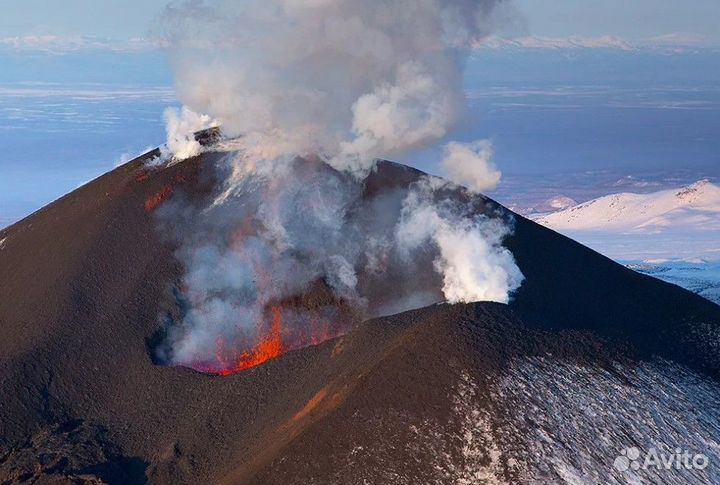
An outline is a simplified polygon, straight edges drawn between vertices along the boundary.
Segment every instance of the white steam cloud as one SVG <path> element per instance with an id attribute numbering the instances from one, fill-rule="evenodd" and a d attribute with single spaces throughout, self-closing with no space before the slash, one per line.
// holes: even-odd
<path id="1" fill-rule="evenodd" d="M 434 261 L 435 268 L 443 277 L 443 292 L 447 301 L 453 303 L 480 301 L 492 301 L 508 303 L 510 294 L 519 288 L 524 278 L 516 264 L 512 255 L 501 243 L 512 232 L 506 221 L 498 217 L 489 218 L 486 214 L 464 214 L 461 207 L 450 199 L 438 202 L 435 198 L 433 186 L 438 184 L 426 179 L 412 190 L 403 201 L 402 218 L 397 227 L 397 238 L 401 248 L 406 252 L 419 248 L 431 240 L 437 247 L 439 252 Z"/>
<path id="2" fill-rule="evenodd" d="M 458 119 L 464 105 L 463 72 L 468 50 L 491 31 L 502 0 L 248 0 L 191 1 L 169 6 L 161 19 L 162 35 L 171 55 L 179 99 L 194 112 L 208 114 L 219 121 L 228 136 L 241 136 L 246 152 L 261 158 L 275 158 L 281 155 L 320 155 L 337 168 L 366 173 L 375 157 L 396 157 L 409 149 L 426 146 L 446 136 Z"/>
<path id="3" fill-rule="evenodd" d="M 511 232 L 511 217 L 475 192 L 495 186 L 501 176 L 491 163 L 492 148 L 486 143 L 447 145 L 444 168 L 454 182 L 467 184 L 473 192 L 424 178 L 397 183 L 384 177 L 374 159 L 401 156 L 405 151 L 436 143 L 450 133 L 464 107 L 463 72 L 467 49 L 489 33 L 502 0 L 203 0 L 170 5 L 159 22 L 175 69 L 177 94 L 185 106 L 181 112 L 167 111 L 168 151 L 176 160 L 199 155 L 201 147 L 191 134 L 216 121 L 231 140 L 209 149 L 231 151 L 213 167 L 222 182 L 212 201 L 203 205 L 177 198 L 160 210 L 159 218 L 179 241 L 178 256 L 187 269 L 178 296 L 180 312 L 174 316 L 160 353 L 165 361 L 211 371 L 236 367 L 239 359 L 253 359 L 251 348 L 268 336 L 267 320 L 283 319 L 282 340 L 297 345 L 315 341 L 318 324 L 329 337 L 348 326 L 347 319 L 401 311 L 445 300 L 455 303 L 482 300 L 508 302 L 523 277 L 503 242 Z M 385 173 L 406 177 L 413 172 L 385 168 Z"/>
<path id="4" fill-rule="evenodd" d="M 163 219 L 171 225 L 181 212 L 188 224 L 186 232 L 179 234 L 182 245 L 178 254 L 187 267 L 183 283 L 183 298 L 188 306 L 179 335 L 173 343 L 172 357 L 175 362 L 187 365 L 200 364 L 210 369 L 232 365 L 233 349 L 251 346 L 256 342 L 269 307 L 301 294 L 317 281 L 323 280 L 333 294 L 362 306 L 362 299 L 357 295 L 355 265 L 359 257 L 359 233 L 344 222 L 348 205 L 358 196 L 357 187 L 347 183 L 342 177 L 313 167 L 297 167 L 290 161 L 279 159 L 258 165 L 241 155 L 229 155 L 237 166 L 244 166 L 243 176 L 235 173 L 225 190 L 209 207 L 195 207 L 181 203 L 179 207 L 167 206 Z M 322 313 L 329 319 L 337 318 L 330 308 L 322 308 L 314 315 L 284 315 L 295 320 L 294 326 L 320 319 Z M 230 351 L 217 353 L 218 338 Z"/>
<path id="5" fill-rule="evenodd" d="M 501 245 L 511 233 L 512 218 L 488 200 L 436 178 L 421 177 L 405 186 L 395 187 L 393 177 L 403 173 L 403 168 L 385 168 L 385 173 L 372 172 L 363 181 L 318 161 L 276 159 L 259 164 L 240 153 L 225 155 L 235 163 L 222 160 L 216 168 L 226 181 L 210 204 L 195 205 L 181 199 L 169 202 L 158 214 L 166 229 L 175 231 L 181 244 L 177 255 L 186 266 L 180 306 L 185 309 L 176 325 L 170 327 L 166 344 L 161 350 L 163 360 L 212 372 L 235 367 L 244 350 L 258 343 L 267 331 L 268 309 L 278 307 L 285 325 L 283 337 L 292 349 L 313 342 L 312 327 L 328 338 L 350 328 L 355 317 L 363 318 L 403 311 L 446 300 L 451 303 L 489 301 L 506 303 L 524 279 L 510 252 Z M 310 293 L 311 311 L 292 304 Z M 380 189 L 368 192 L 369 185 Z M 176 224 L 181 217 L 185 225 Z"/>
<path id="6" fill-rule="evenodd" d="M 492 160 L 493 154 L 492 143 L 488 140 L 481 140 L 468 144 L 452 142 L 445 146 L 445 152 L 441 167 L 445 176 L 450 180 L 466 187 L 477 193 L 495 189 L 498 185 L 502 174 L 495 166 Z"/>
<path id="7" fill-rule="evenodd" d="M 195 133 L 217 125 L 217 124 L 209 115 L 202 115 L 195 112 L 184 106 L 181 110 L 171 108 L 167 108 L 164 113 L 167 135 L 167 140 L 166 145 L 161 148 L 163 158 L 173 158 L 177 160 L 182 160 L 199 155 L 202 150 L 202 145 L 195 139 Z"/>

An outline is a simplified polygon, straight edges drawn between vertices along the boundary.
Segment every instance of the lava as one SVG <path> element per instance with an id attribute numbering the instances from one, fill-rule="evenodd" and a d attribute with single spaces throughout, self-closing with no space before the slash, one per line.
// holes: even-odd
<path id="1" fill-rule="evenodd" d="M 153 212 L 160 204 L 166 200 L 173 194 L 174 190 L 173 186 L 168 184 L 164 186 L 156 193 L 146 200 L 144 206 L 146 212 Z"/>
<path id="2" fill-rule="evenodd" d="M 205 372 L 218 375 L 225 376 L 245 370 L 259 365 L 271 359 L 278 357 L 283 353 L 282 330 L 282 311 L 280 307 L 276 306 L 271 308 L 271 323 L 269 331 L 261 337 L 259 343 L 254 347 L 237 355 L 233 358 L 228 359 L 226 345 L 222 338 L 218 339 L 216 357 L 219 367 L 206 369 Z"/>
<path id="3" fill-rule="evenodd" d="M 283 319 L 283 307 L 279 305 L 273 305 L 268 312 L 269 325 L 261 321 L 257 326 L 260 337 L 258 343 L 246 350 L 239 350 L 248 346 L 236 341 L 229 342 L 223 337 L 217 338 L 214 359 L 210 362 L 199 362 L 190 366 L 199 372 L 219 376 L 226 376 L 258 366 L 285 353 L 306 347 L 317 345 L 343 334 L 341 327 L 333 324 L 328 320 L 321 318 L 312 318 L 307 324 L 307 328 L 300 328 L 292 322 L 284 326 Z"/>
<path id="4" fill-rule="evenodd" d="M 261 239 L 268 229 L 255 213 L 248 211 L 223 230 L 223 250 L 233 253 L 232 262 L 245 272 L 252 274 L 255 299 L 249 302 L 243 301 L 239 305 L 250 305 L 251 312 L 238 312 L 243 315 L 255 315 L 247 320 L 227 322 L 227 330 L 205 336 L 201 354 L 175 363 L 203 373 L 218 376 L 226 376 L 252 368 L 289 352 L 310 346 L 314 346 L 344 334 L 356 320 L 355 303 L 337 296 L 330 285 L 322 278 L 318 278 L 290 295 L 284 294 L 281 288 L 284 283 L 277 278 L 274 270 L 283 268 L 284 249 L 268 244 L 269 257 L 253 248 L 253 240 Z M 173 193 L 173 188 L 187 181 L 182 174 L 178 174 L 168 186 L 146 201 L 146 211 L 152 211 Z M 262 193 L 261 197 L 270 197 L 276 193 L 283 193 L 282 180 L 271 180 L 269 193 Z M 321 204 L 320 200 L 314 197 L 307 204 Z M 274 204 L 274 199 L 270 198 L 265 201 L 265 207 Z M 200 301 L 196 304 L 202 309 L 206 301 Z M 226 317 L 232 320 L 242 318 L 238 315 Z M 266 295 L 281 295 L 272 297 Z"/>
<path id="5" fill-rule="evenodd" d="M 171 197 L 174 192 L 176 185 L 180 185 L 187 182 L 186 176 L 181 173 L 175 174 L 175 176 L 171 184 L 166 184 L 157 192 L 146 200 L 144 206 L 146 212 L 153 212 L 158 206 Z M 141 182 L 148 180 L 148 177 L 147 173 L 142 173 L 136 177 L 136 181 Z"/>

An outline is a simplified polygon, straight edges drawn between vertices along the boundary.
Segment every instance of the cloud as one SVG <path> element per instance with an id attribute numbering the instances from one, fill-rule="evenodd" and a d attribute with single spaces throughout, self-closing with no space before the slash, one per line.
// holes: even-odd
<path id="1" fill-rule="evenodd" d="M 215 1 L 170 4 L 159 21 L 162 42 L 169 48 L 179 99 L 194 112 L 205 113 L 220 121 L 227 135 L 242 135 L 247 151 L 266 158 L 291 154 L 304 155 L 319 154 L 335 167 L 359 173 L 368 170 L 375 158 L 396 158 L 411 149 L 427 146 L 441 139 L 453 129 L 464 107 L 463 76 L 464 62 L 474 42 L 487 36 L 497 20 L 494 15 L 502 0 L 384 0 L 370 3 L 351 0 L 251 0 L 243 2 Z"/>
<path id="2" fill-rule="evenodd" d="M 571 49 L 595 49 L 599 48 L 606 49 L 633 50 L 635 47 L 627 41 L 620 38 L 611 36 L 595 37 L 574 37 L 558 38 L 534 36 L 524 36 L 511 38 L 491 37 L 481 42 L 477 43 L 475 47 L 479 49 L 548 49 L 552 50 Z"/>
<path id="3" fill-rule="evenodd" d="M 502 175 L 492 162 L 493 150 L 492 143 L 488 140 L 482 140 L 467 144 L 452 142 L 446 145 L 444 151 L 444 157 L 441 163 L 443 174 L 446 178 L 477 193 L 495 189 L 499 183 Z"/>
<path id="4" fill-rule="evenodd" d="M 119 39 L 79 35 L 73 36 L 49 35 L 25 35 L 0 38 L 0 50 L 31 51 L 36 51 L 50 53 L 63 53 L 81 51 L 125 51 L 130 52 L 161 48 L 162 44 L 154 40 L 145 38 Z"/>
<path id="5" fill-rule="evenodd" d="M 675 32 L 653 37 L 652 37 L 640 42 L 640 45 L 654 46 L 659 47 L 717 47 L 707 37 L 693 33 L 679 32 Z"/>

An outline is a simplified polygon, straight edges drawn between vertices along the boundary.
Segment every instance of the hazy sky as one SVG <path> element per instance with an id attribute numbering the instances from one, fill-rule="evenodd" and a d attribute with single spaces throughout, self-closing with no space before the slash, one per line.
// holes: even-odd
<path id="1" fill-rule="evenodd" d="M 720 0 L 515 0 L 518 10 L 524 14 L 528 34 L 563 37 L 572 35 L 589 36 L 612 35 L 632 39 L 645 38 L 677 32 L 689 33 L 705 37 L 711 42 L 720 44 L 720 31 L 717 27 L 720 17 Z M 84 35 L 122 39 L 143 36 L 149 31 L 153 18 L 168 0 L 25 0 L 0 0 L 0 37 L 35 35 Z"/>
<path id="2" fill-rule="evenodd" d="M 610 35 L 632 39 L 639 39 L 680 32 L 693 34 L 705 37 L 712 43 L 720 43 L 720 1 L 716 0 L 516 0 L 517 9 L 525 14 L 530 34 L 561 37 L 573 35 L 592 36 Z"/>

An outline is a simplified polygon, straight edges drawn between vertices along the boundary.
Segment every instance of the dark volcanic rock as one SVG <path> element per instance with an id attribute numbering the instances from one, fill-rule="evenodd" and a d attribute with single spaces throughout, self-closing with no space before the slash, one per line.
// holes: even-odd
<path id="1" fill-rule="evenodd" d="M 144 483 L 147 464 L 140 459 L 123 457 L 109 440 L 105 428 L 89 425 L 79 420 L 46 426 L 33 435 L 28 442 L 5 453 L 0 462 L 0 476 L 3 484 L 29 483 L 48 484 L 74 484 L 78 485 Z"/>
<path id="2" fill-rule="evenodd" d="M 720 307 L 679 288 L 633 272 L 564 237 L 517 216 L 515 235 L 507 241 L 527 279 L 512 304 L 437 305 L 366 322 L 341 338 L 287 354 L 242 373 L 222 378 L 154 364 L 149 350 L 160 327 L 159 318 L 176 304 L 172 291 L 183 275 L 172 244 L 156 230 L 152 211 L 177 193 L 200 199 L 212 189 L 212 164 L 221 155 L 209 153 L 160 171 L 146 171 L 141 158 L 104 175 L 0 233 L 0 483 L 495 483 L 499 481 L 550 483 L 625 480 L 611 465 L 622 446 L 680 446 L 711 455 L 711 466 L 703 471 L 649 475 L 650 481 L 708 483 L 719 480 L 720 459 L 706 444 L 720 440 L 718 331 Z M 368 197 L 390 185 L 407 186 L 422 173 L 384 161 L 366 185 Z"/>

